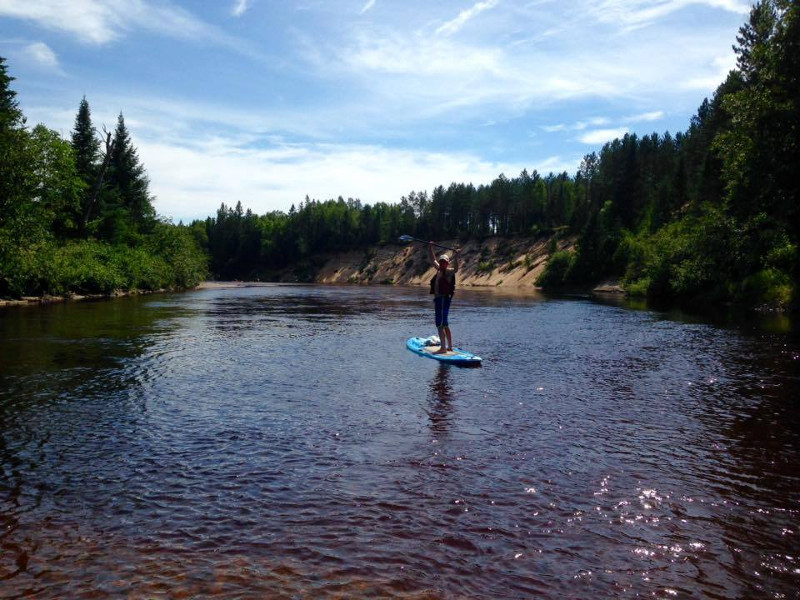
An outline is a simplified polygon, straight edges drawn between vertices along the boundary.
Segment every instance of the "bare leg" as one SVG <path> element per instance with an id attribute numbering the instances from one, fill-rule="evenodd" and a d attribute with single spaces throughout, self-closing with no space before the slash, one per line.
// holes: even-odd
<path id="1" fill-rule="evenodd" d="M 437 328 L 440 341 L 440 346 L 439 350 L 434 353 L 438 354 L 446 353 L 447 349 L 446 334 L 447 328 L 445 327 L 439 327 Z"/>
<path id="2" fill-rule="evenodd" d="M 444 326 L 443 328 L 446 338 L 446 346 L 445 343 L 445 339 L 441 337 L 443 345 L 447 350 L 453 350 L 452 337 L 451 332 L 449 326 Z"/>

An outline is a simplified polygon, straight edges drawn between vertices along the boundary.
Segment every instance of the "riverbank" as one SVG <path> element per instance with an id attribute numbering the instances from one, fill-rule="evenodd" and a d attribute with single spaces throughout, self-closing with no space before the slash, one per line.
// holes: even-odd
<path id="1" fill-rule="evenodd" d="M 164 293 L 175 290 L 164 288 L 165 289 L 147 290 L 135 290 L 125 291 L 119 290 L 109 294 L 89 294 L 85 295 L 73 294 L 65 296 L 43 295 L 45 296 L 24 296 L 19 299 L 0 299 L 0 307 L 17 306 L 35 306 L 58 303 L 83 301 L 102 300 L 139 295 L 146 295 L 160 293 Z"/>
<path id="2" fill-rule="evenodd" d="M 542 273 L 551 254 L 556 251 L 574 251 L 578 237 L 567 236 L 562 238 L 525 238 L 511 239 L 495 237 L 482 240 L 471 240 L 459 245 L 462 251 L 456 285 L 463 287 L 488 288 L 508 288 L 538 290 L 536 280 Z M 406 246 L 390 245 L 370 249 L 365 252 L 349 252 L 329 256 L 312 280 L 317 283 L 397 284 L 427 286 L 436 271 L 429 258 L 427 244 L 415 243 Z M 605 281 L 594 289 L 599 293 L 625 294 L 617 281 Z M 455 247 L 460 244 L 455 240 L 446 240 L 441 243 L 445 246 Z M 437 255 L 445 250 L 437 249 Z"/>
<path id="3" fill-rule="evenodd" d="M 290 267 L 263 280 L 280 283 L 300 283 L 427 286 L 436 271 L 429 258 L 427 244 L 413 243 L 408 245 L 389 244 L 361 250 L 329 254 Z M 540 290 L 536 285 L 537 278 L 541 275 L 550 256 L 555 251 L 575 250 L 577 237 L 571 236 L 559 239 L 551 238 L 528 238 L 508 239 L 499 237 L 468 241 L 460 245 L 456 240 L 443 240 L 441 245 L 453 247 L 460 246 L 462 250 L 457 281 L 458 287 L 483 288 L 504 288 L 522 292 Z M 625 293 L 617 280 L 608 280 L 584 291 L 602 294 L 621 295 Z M 201 283 L 200 289 L 210 289 L 256 285 L 261 282 L 227 281 Z M 446 251 L 440 248 L 437 253 Z"/>
<path id="4" fill-rule="evenodd" d="M 537 289 L 536 280 L 543 271 L 552 251 L 574 250 L 577 240 L 574 235 L 561 238 L 530 238 L 508 239 L 499 237 L 468 241 L 462 244 L 457 285 L 463 287 Z M 427 285 L 436 271 L 429 258 L 427 244 L 413 243 L 409 245 L 388 245 L 370 248 L 365 251 L 343 252 L 322 257 L 317 263 L 322 265 L 314 270 L 306 265 L 286 271 L 278 279 L 283 282 L 306 282 L 340 284 Z M 599 286 L 598 292 L 611 293 L 625 293 L 616 281 L 608 281 Z M 443 240 L 443 246 L 455 247 L 460 244 L 455 240 Z M 437 248 L 437 254 L 445 251 Z"/>
<path id="5" fill-rule="evenodd" d="M 406 245 L 389 244 L 356 251 L 328 254 L 292 266 L 263 280 L 278 283 L 300 283 L 427 286 L 435 271 L 428 255 L 427 245 L 419 243 Z M 457 281 L 458 287 L 511 289 L 521 292 L 539 290 L 536 283 L 553 251 L 575 250 L 577 239 L 574 235 L 561 238 L 527 238 L 509 239 L 496 237 L 479 240 L 471 240 L 459 245 L 458 240 L 443 240 L 442 245 L 454 247 L 460 246 L 462 250 Z M 75 301 L 108 299 L 118 297 L 174 291 L 166 288 L 157 290 L 116 291 L 110 294 L 55 296 L 29 296 L 18 299 L 0 299 L 0 306 L 26 306 Z M 257 285 L 262 281 L 207 281 L 199 284 L 198 289 L 213 289 Z M 624 291 L 616 280 L 609 280 L 584 291 L 600 294 L 623 295 Z"/>

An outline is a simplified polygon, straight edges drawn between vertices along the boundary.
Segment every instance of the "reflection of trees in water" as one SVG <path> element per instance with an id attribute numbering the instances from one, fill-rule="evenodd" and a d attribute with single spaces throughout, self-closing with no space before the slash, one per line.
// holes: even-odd
<path id="1" fill-rule="evenodd" d="M 409 311 L 408 302 L 401 298 L 386 298 L 368 294 L 360 296 L 343 296 L 332 293 L 323 294 L 313 293 L 299 294 L 262 295 L 230 298 L 225 297 L 215 300 L 204 312 L 215 319 L 215 326 L 222 328 L 245 328 L 251 326 L 254 321 L 270 321 L 278 324 L 285 321 L 291 323 L 297 320 L 318 321 L 329 323 L 338 323 L 349 318 L 373 314 L 383 318 L 389 318 Z"/>
<path id="2" fill-rule="evenodd" d="M 438 368 L 430 385 L 429 402 L 429 409 L 428 414 L 431 421 L 431 429 L 436 433 L 447 433 L 450 428 L 452 421 L 452 404 L 453 396 L 451 366 L 439 363 Z"/>
<path id="3" fill-rule="evenodd" d="M 108 301 L 56 304 L 5 315 L 0 324 L 0 411 L 18 411 L 29 404 L 59 398 L 87 397 L 95 392 L 106 394 L 123 390 L 137 383 L 139 373 L 128 374 L 125 370 L 133 361 L 149 353 L 159 337 L 173 327 L 169 320 L 180 316 L 181 308 L 159 304 L 151 298 L 130 297 Z"/>

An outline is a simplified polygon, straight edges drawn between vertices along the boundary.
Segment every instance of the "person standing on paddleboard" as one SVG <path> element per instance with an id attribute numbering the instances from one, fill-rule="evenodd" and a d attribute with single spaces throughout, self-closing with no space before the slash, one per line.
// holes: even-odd
<path id="1" fill-rule="evenodd" d="M 452 337 L 448 322 L 448 315 L 451 302 L 455 289 L 455 274 L 458 270 L 458 257 L 461 249 L 456 249 L 453 259 L 452 266 L 450 266 L 451 257 L 448 253 L 443 254 L 437 259 L 434 252 L 434 242 L 429 242 L 429 257 L 437 271 L 430 283 L 430 293 L 434 295 L 435 315 L 435 322 L 440 340 L 440 348 L 436 353 L 445 353 L 453 350 Z"/>

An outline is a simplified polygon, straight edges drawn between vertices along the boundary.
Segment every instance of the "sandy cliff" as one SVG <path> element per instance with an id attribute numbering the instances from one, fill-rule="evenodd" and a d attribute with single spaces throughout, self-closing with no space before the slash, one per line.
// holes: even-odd
<path id="1" fill-rule="evenodd" d="M 489 238 L 481 241 L 470 241 L 463 244 L 458 279 L 458 286 L 507 287 L 534 287 L 536 279 L 543 270 L 552 248 L 549 239 L 532 240 L 528 239 L 511 240 L 498 238 Z M 419 243 L 414 243 L 406 246 L 390 245 L 373 248 L 367 251 L 354 251 L 331 256 L 317 273 L 314 280 L 320 283 L 341 283 L 427 285 L 434 272 L 427 254 L 427 246 Z M 575 238 L 559 239 L 556 244 L 559 250 L 574 248 Z M 455 246 L 457 242 L 451 240 L 440 242 L 448 246 Z"/>

